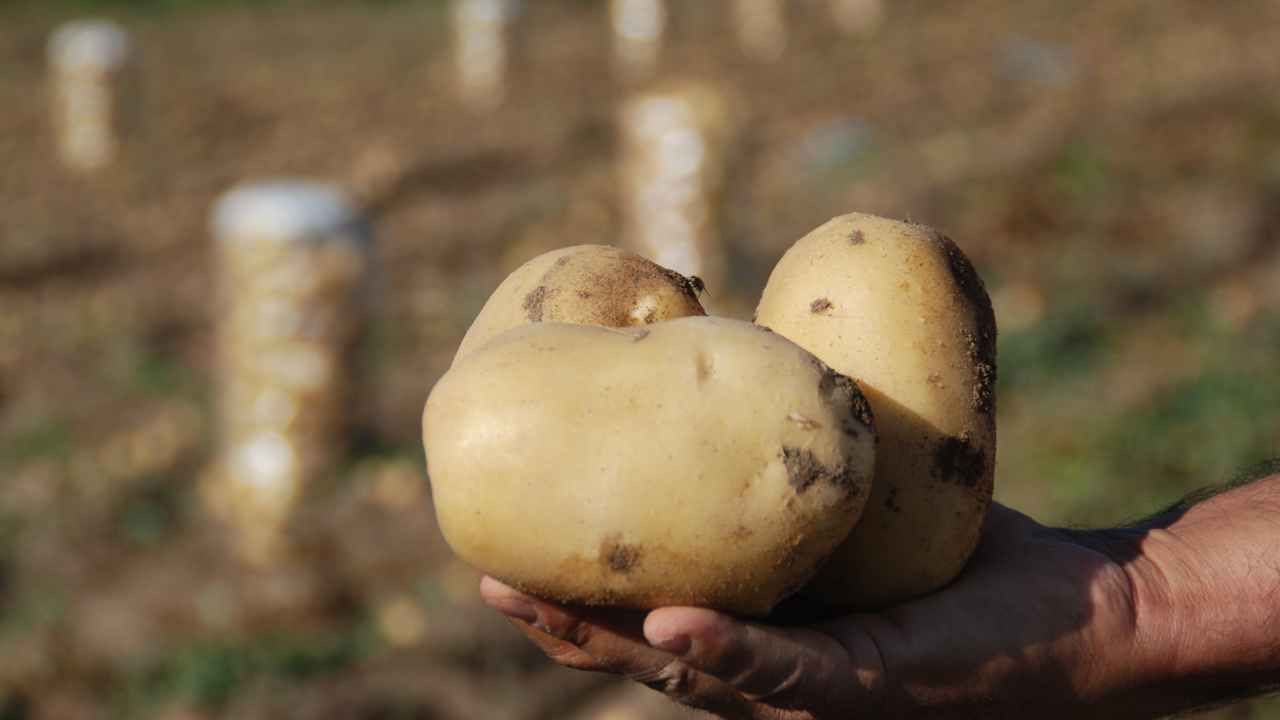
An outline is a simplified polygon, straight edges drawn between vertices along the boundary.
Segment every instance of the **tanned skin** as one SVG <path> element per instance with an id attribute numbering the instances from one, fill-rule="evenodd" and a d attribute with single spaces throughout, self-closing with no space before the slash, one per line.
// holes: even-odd
<path id="1" fill-rule="evenodd" d="M 488 577 L 481 582 L 481 594 L 556 662 L 569 667 L 624 675 L 661 691 L 678 701 L 730 719 L 777 720 L 871 718 L 1153 718 L 1280 690 L 1280 474 L 1273 464 L 1264 478 L 1195 496 L 1133 527 L 1082 531 L 1046 527 L 1006 507 L 993 505 L 978 550 L 960 579 L 940 592 L 889 609 L 800 626 L 747 622 L 707 609 L 668 606 L 648 613 L 563 607 L 526 596 Z"/>

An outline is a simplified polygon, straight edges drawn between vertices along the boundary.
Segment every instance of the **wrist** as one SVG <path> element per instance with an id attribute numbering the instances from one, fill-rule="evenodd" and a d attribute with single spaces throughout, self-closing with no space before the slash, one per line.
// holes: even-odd
<path id="1" fill-rule="evenodd" d="M 1246 667 L 1249 643 L 1257 640 L 1261 628 L 1244 626 L 1241 607 L 1249 602 L 1249 587 L 1221 571 L 1220 563 L 1211 562 L 1179 529 L 1152 528 L 1142 540 L 1142 552 L 1126 568 L 1139 598 L 1136 615 L 1142 655 L 1142 671 L 1137 689 L 1159 699 L 1164 712 L 1171 713 L 1250 696 L 1258 680 Z"/>
<path id="2" fill-rule="evenodd" d="M 1192 561 L 1176 536 L 1163 529 L 1147 529 L 1134 541 L 1134 553 L 1120 561 L 1132 594 L 1134 630 L 1132 668 L 1132 692 L 1154 691 L 1169 704 L 1170 713 L 1196 703 L 1190 698 L 1175 698 L 1185 687 L 1180 684 L 1185 673 L 1188 631 L 1194 632 L 1188 619 L 1187 599 L 1199 594 L 1195 589 L 1199 584 Z"/>
<path id="3" fill-rule="evenodd" d="M 1091 638 L 1090 645 L 1100 649 L 1092 659 L 1086 699 L 1100 717 L 1159 717 L 1202 704 L 1198 694 L 1187 683 L 1193 673 L 1188 671 L 1189 655 L 1200 652 L 1188 646 L 1188 641 L 1195 632 L 1188 600 L 1201 595 L 1196 559 L 1178 536 L 1162 528 L 1145 527 L 1069 532 L 1073 540 L 1107 557 L 1117 570 L 1108 602 L 1124 617 L 1122 632 L 1112 627 L 1105 637 Z"/>
<path id="4" fill-rule="evenodd" d="M 1246 489 L 1189 507 L 1184 506 L 1135 528 L 1110 531 L 1108 554 L 1123 570 L 1132 595 L 1134 636 L 1124 676 L 1126 685 L 1119 696 L 1155 714 L 1167 714 L 1251 696 L 1276 683 L 1280 672 L 1280 611 L 1274 599 L 1280 588 L 1280 566 L 1266 558 L 1280 557 L 1280 528 L 1275 513 L 1262 510 Z"/>
<path id="5" fill-rule="evenodd" d="M 1077 679 L 1079 696 L 1094 717 L 1156 717 L 1167 714 L 1159 693 L 1149 695 L 1147 688 L 1158 687 L 1167 675 L 1168 650 L 1166 644 L 1169 639 L 1162 631 L 1170 610 L 1165 578 L 1145 542 L 1146 531 L 1121 528 L 1101 530 L 1065 530 L 1072 541 L 1090 549 L 1109 560 L 1107 572 L 1099 573 L 1095 586 L 1095 616 L 1080 644 L 1090 652 L 1078 666 L 1084 676 Z M 1111 618 L 1109 622 L 1101 621 L 1103 616 Z"/>

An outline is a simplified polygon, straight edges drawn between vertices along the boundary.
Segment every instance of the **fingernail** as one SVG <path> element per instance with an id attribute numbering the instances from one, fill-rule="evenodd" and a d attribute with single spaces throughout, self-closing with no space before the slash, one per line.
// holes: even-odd
<path id="1" fill-rule="evenodd" d="M 664 651 L 677 655 L 683 655 L 689 651 L 691 645 L 691 641 L 688 635 L 678 632 L 672 635 L 658 634 L 649 638 L 651 646 Z"/>
<path id="2" fill-rule="evenodd" d="M 535 623 L 538 619 L 538 614 L 534 606 L 523 598 L 508 596 L 489 600 L 490 604 L 505 615 L 529 623 Z"/>

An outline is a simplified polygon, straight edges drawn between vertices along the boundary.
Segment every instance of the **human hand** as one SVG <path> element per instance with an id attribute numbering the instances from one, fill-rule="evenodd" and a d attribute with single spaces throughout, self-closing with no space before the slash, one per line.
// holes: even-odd
<path id="1" fill-rule="evenodd" d="M 1124 717 L 1145 716 L 1139 704 L 1114 702 L 1114 697 L 1138 683 L 1144 645 L 1138 638 L 1136 584 L 1114 547 L 1105 549 L 1082 533 L 1047 528 L 1003 506 L 993 505 L 978 548 L 962 576 L 941 592 L 879 612 L 851 614 L 834 620 L 789 627 L 743 621 L 705 608 L 671 607 L 644 612 L 560 606 L 524 595 L 489 577 L 482 580 L 481 594 L 556 662 L 572 668 L 620 674 L 659 690 L 680 702 L 728 718 L 760 720 L 891 717 L 904 718 L 1076 717 L 1088 706 L 1095 717 L 1118 711 Z"/>

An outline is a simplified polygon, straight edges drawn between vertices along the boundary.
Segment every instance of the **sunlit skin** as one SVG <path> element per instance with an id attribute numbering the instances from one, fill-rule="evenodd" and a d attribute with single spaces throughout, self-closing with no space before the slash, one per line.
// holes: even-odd
<path id="1" fill-rule="evenodd" d="M 489 577 L 480 584 L 485 602 L 502 612 L 555 662 L 572 668 L 620 674 L 659 690 L 678 701 L 725 717 L 758 719 L 1080 717 L 1148 718 L 1259 693 L 1280 683 L 1280 557 L 1280 476 L 1273 476 L 1132 528 L 1090 531 L 1051 529 L 1001 505 L 992 506 L 979 549 L 960 579 L 938 593 L 879 612 L 851 614 L 832 621 L 789 627 L 742 621 L 704 608 L 671 607 L 645 612 L 559 607 L 527 596 Z"/>

